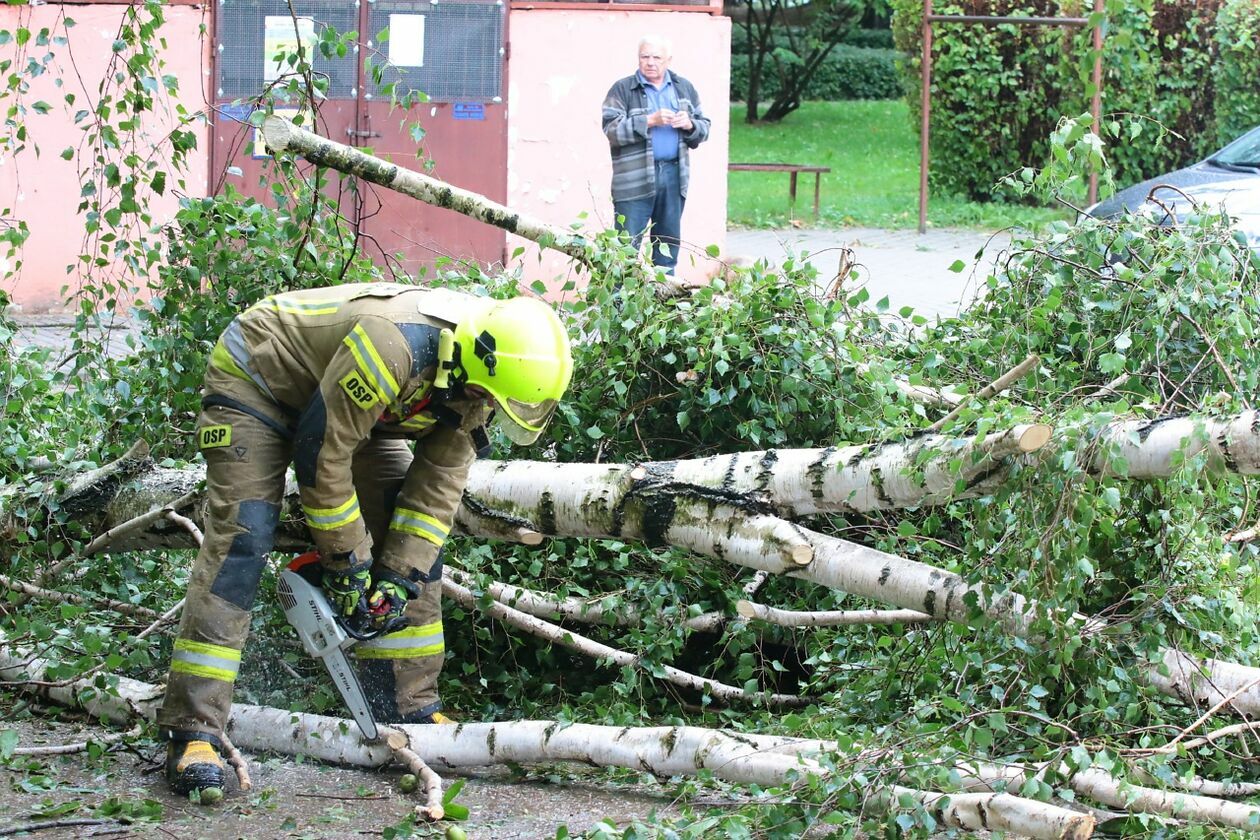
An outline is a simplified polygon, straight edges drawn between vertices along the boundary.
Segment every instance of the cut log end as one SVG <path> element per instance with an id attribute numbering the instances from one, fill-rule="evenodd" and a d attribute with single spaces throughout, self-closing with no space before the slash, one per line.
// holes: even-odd
<path id="1" fill-rule="evenodd" d="M 736 611 L 739 616 L 746 619 L 750 619 L 756 617 L 756 609 L 754 604 L 747 600 L 742 599 L 736 602 Z"/>
<path id="2" fill-rule="evenodd" d="M 405 748 L 409 745 L 409 741 L 405 733 L 395 729 L 391 729 L 384 732 L 384 741 L 389 748 L 394 751 Z"/>
<path id="3" fill-rule="evenodd" d="M 633 480 L 638 481 L 643 480 L 647 475 L 647 470 L 640 466 L 633 468 L 630 472 L 630 476 Z"/>
<path id="4" fill-rule="evenodd" d="M 1081 814 L 1077 819 L 1073 820 L 1067 824 L 1061 837 L 1065 840 L 1085 840 L 1092 837 L 1095 831 L 1095 817 L 1090 814 Z"/>
<path id="5" fill-rule="evenodd" d="M 1021 451 L 1027 453 L 1036 451 L 1046 445 L 1050 440 L 1053 429 L 1049 424 L 1033 424 L 1020 435 L 1018 445 Z"/>
<path id="6" fill-rule="evenodd" d="M 516 535 L 517 541 L 527 546 L 535 546 L 539 545 L 543 542 L 544 536 L 541 532 L 522 528 L 517 530 Z"/>
<path id="7" fill-rule="evenodd" d="M 431 822 L 437 822 L 443 820 L 445 815 L 444 808 L 439 805 L 425 806 L 419 805 L 414 808 L 417 817 L 421 820 Z"/>
<path id="8" fill-rule="evenodd" d="M 810 564 L 813 560 L 814 556 L 814 550 L 812 546 L 808 545 L 796 545 L 791 548 L 789 552 L 790 559 L 796 564 L 802 566 Z"/>
<path id="9" fill-rule="evenodd" d="M 266 144 L 270 149 L 283 151 L 287 149 L 293 133 L 293 126 L 288 120 L 276 115 L 271 115 L 264 120 L 263 127 L 263 133 Z"/>

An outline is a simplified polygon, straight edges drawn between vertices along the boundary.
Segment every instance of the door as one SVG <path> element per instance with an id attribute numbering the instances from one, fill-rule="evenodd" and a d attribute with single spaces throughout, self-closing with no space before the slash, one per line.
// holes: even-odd
<path id="1" fill-rule="evenodd" d="M 383 69 L 379 84 L 368 78 L 360 105 L 361 138 L 379 157 L 504 203 L 507 189 L 507 111 L 503 100 L 505 55 L 505 6 L 500 2 L 419 2 L 415 0 L 374 0 L 366 4 L 368 19 L 365 31 L 377 34 L 388 31 L 387 41 L 367 44 Z M 387 189 L 368 184 L 364 190 L 363 229 L 386 254 L 399 253 L 405 265 L 432 265 L 442 257 L 463 258 L 473 254 L 483 264 L 505 261 L 506 235 L 502 230 L 452 211 L 432 207 Z M 392 84 L 395 101 L 413 92 L 428 99 L 402 112 L 393 106 L 386 92 Z M 423 131 L 418 144 L 412 125 Z"/>
<path id="2" fill-rule="evenodd" d="M 215 70 L 216 86 L 212 157 L 215 190 L 229 183 L 243 193 L 271 203 L 259 180 L 268 154 L 249 118 L 263 97 L 269 97 L 277 111 L 293 113 L 280 91 L 293 68 L 276 66 L 276 53 L 306 43 L 315 76 L 327 80 L 327 90 L 317 111 L 317 133 L 359 148 L 501 202 L 506 198 L 507 131 L 504 99 L 505 7 L 498 2 L 294 0 L 292 12 L 286 0 L 224 0 L 216 6 Z M 366 253 L 382 265 L 416 275 L 446 257 L 488 265 L 503 261 L 506 237 L 501 230 L 450 211 L 436 208 L 382 187 L 332 177 L 329 185 L 344 216 L 354 225 Z M 314 43 L 329 26 L 339 33 L 372 33 L 340 57 L 324 58 Z M 388 93 L 391 85 L 398 100 L 414 89 L 426 100 L 404 108 L 394 106 Z M 379 81 L 368 69 L 373 65 L 381 69 Z"/>

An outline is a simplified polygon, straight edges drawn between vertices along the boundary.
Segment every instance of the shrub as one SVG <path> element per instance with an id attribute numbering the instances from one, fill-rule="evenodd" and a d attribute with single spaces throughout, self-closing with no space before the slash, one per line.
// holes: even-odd
<path id="1" fill-rule="evenodd" d="M 873 29 L 862 28 L 854 29 L 844 38 L 843 43 L 855 47 L 879 49 L 894 49 L 893 35 L 890 28 L 877 28 Z"/>
<path id="2" fill-rule="evenodd" d="M 805 99 L 830 101 L 868 99 L 890 99 L 902 96 L 903 88 L 897 62 L 903 57 L 896 50 L 868 48 L 840 45 L 834 48 L 815 74 L 806 90 Z M 732 54 L 730 94 L 732 101 L 743 101 L 746 97 L 748 77 L 748 56 L 744 54 Z M 767 99 L 772 98 L 778 91 L 777 79 L 771 73 L 763 81 L 762 96 Z"/>
<path id="3" fill-rule="evenodd" d="M 1260 6 L 1251 0 L 1225 0 L 1219 11 L 1214 38 L 1219 57 L 1213 68 L 1213 78 L 1216 90 L 1217 144 L 1228 143 L 1260 123 L 1260 44 Z"/>
<path id="4" fill-rule="evenodd" d="M 1047 159 L 1046 139 L 1059 119 L 1088 109 L 1092 66 L 1091 31 L 1045 27 L 941 25 L 934 27 L 932 175 L 933 188 L 982 200 L 1006 194 L 996 181 L 1021 165 Z M 1108 36 L 1104 46 L 1103 114 L 1133 113 L 1152 117 L 1151 127 L 1114 145 L 1111 152 L 1117 180 L 1131 183 L 1201 156 L 1215 145 L 1215 98 L 1210 69 L 1216 53 L 1212 35 L 1218 0 L 1153 0 L 1147 5 L 1108 1 Z M 893 0 L 895 43 L 909 56 L 902 67 L 914 126 L 919 124 L 922 4 L 914 0 Z M 960 0 L 936 7 L 940 14 L 1079 16 L 1089 11 L 1076 0 Z M 1106 119 L 1105 130 L 1119 122 Z"/>

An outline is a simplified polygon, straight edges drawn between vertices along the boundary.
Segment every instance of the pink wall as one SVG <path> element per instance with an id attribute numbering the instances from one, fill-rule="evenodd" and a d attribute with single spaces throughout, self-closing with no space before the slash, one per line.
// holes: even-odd
<path id="1" fill-rule="evenodd" d="M 79 156 L 68 161 L 59 157 L 66 146 L 78 147 L 85 134 L 73 121 L 74 112 L 97 102 L 97 86 L 105 70 L 125 5 L 45 5 L 37 6 L 0 6 L 0 28 L 11 32 L 22 26 L 36 32 L 47 26 L 54 36 L 68 35 L 68 44 L 36 47 L 34 39 L 26 46 L 35 59 L 50 51 L 56 55 L 47 73 L 35 79 L 23 100 L 27 107 L 42 99 L 53 107 L 45 116 L 30 112 L 25 121 L 30 136 L 25 151 L 11 156 L 11 145 L 0 141 L 0 215 L 25 220 L 32 231 L 21 253 L 22 267 L 16 274 L 9 274 L 12 266 L 0 264 L 0 285 L 26 313 L 54 311 L 63 308 L 62 286 L 75 289 L 92 278 L 67 273 L 66 268 L 83 251 L 84 223 L 77 210 L 80 199 Z M 163 72 L 179 79 L 179 103 L 192 114 L 205 109 L 204 90 L 210 67 L 200 45 L 199 27 L 209 24 L 209 11 L 196 6 L 167 6 L 162 33 L 168 44 Z M 149 155 L 178 119 L 171 99 L 159 94 L 164 117 L 146 121 L 147 136 L 136 152 Z M 175 175 L 171 172 L 165 196 L 147 203 L 156 225 L 171 217 L 177 206 Z M 192 195 L 205 195 L 207 162 L 204 153 L 194 160 L 183 191 Z M 63 13 L 77 23 L 67 31 L 60 20 Z M 75 105 L 65 104 L 66 93 L 75 93 Z M 3 48 L 5 56 L 14 54 L 13 42 Z M 64 86 L 53 86 L 59 76 Z"/>
<path id="2" fill-rule="evenodd" d="M 673 69 L 694 82 L 713 125 L 709 140 L 692 153 L 692 177 L 683 224 L 684 245 L 678 273 L 684 278 L 701 279 L 715 268 L 703 252 L 708 245 L 725 246 L 730 20 L 700 12 L 514 9 L 510 13 L 508 180 L 507 205 L 563 227 L 577 223 L 592 231 L 612 226 L 610 151 L 600 129 L 600 104 L 611 83 L 635 70 L 638 39 L 646 33 L 662 34 L 674 42 Z M 67 146 L 78 145 L 83 133 L 73 122 L 73 112 L 94 100 L 124 8 L 118 5 L 0 6 L 0 29 L 48 27 L 61 35 L 59 16 L 63 10 L 76 20 L 68 46 L 51 47 L 57 56 L 49 72 L 37 79 L 24 99 L 27 106 L 41 99 L 54 105 L 50 113 L 26 119 L 31 139 L 25 152 L 11 158 L 0 134 L 0 218 L 24 218 L 31 229 L 18 274 L 6 276 L 11 267 L 0 263 L 0 285 L 26 313 L 55 311 L 63 307 L 62 287 L 76 288 L 101 276 L 85 277 L 65 271 L 83 249 L 83 221 L 76 211 L 79 201 L 78 158 L 66 162 L 59 155 Z M 180 103 L 190 114 L 204 111 L 209 75 L 209 38 L 203 38 L 199 27 L 212 25 L 207 7 L 168 5 L 162 33 L 168 45 L 165 72 L 180 79 Z M 520 261 L 529 280 L 543 279 L 556 288 L 574 270 L 565 258 L 509 236 L 509 254 L 520 244 L 528 249 Z M 209 140 L 203 135 L 195 163 L 182 192 L 188 196 L 206 194 Z M 156 225 L 171 217 L 177 206 L 173 178 L 165 196 L 147 203 Z M 150 152 L 175 122 L 174 102 L 165 101 L 166 119 L 148 121 Z M 73 106 L 63 106 L 65 93 L 73 91 L 79 101 Z M 74 89 L 81 77 L 90 93 Z M 57 76 L 65 79 L 66 87 L 53 87 Z"/>
<path id="3" fill-rule="evenodd" d="M 713 125 L 709 140 L 691 153 L 691 180 L 682 225 L 683 245 L 678 274 L 695 281 L 713 272 L 714 265 L 703 253 L 709 244 L 725 245 L 729 111 L 730 18 L 693 12 L 512 9 L 510 14 L 508 206 L 565 228 L 577 222 L 585 229 L 601 230 L 613 226 L 610 152 L 601 128 L 601 103 L 612 82 L 637 70 L 637 43 L 643 34 L 661 34 L 672 41 L 674 57 L 670 68 L 694 83 Z M 523 246 L 526 254 L 519 259 L 528 281 L 542 279 L 554 288 L 566 277 L 577 276 L 570 262 L 554 252 L 542 252 L 528 241 L 509 235 L 509 254 Z"/>

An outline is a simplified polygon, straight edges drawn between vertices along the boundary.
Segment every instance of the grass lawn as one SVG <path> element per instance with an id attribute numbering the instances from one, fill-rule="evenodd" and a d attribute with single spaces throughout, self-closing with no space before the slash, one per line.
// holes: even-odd
<path id="1" fill-rule="evenodd" d="M 746 125 L 743 103 L 731 106 L 730 162 L 787 162 L 830 167 L 832 171 L 822 176 L 819 226 L 830 227 L 856 226 L 912 229 L 918 222 L 919 152 L 918 137 L 911 125 L 906 104 L 902 100 L 807 102 L 778 124 Z M 788 173 L 728 172 L 728 223 L 734 227 L 785 227 L 788 223 Z M 980 202 L 929 195 L 928 216 L 929 226 L 996 229 L 1014 225 L 1031 228 L 1049 220 L 1069 217 L 1065 210 Z M 796 217 L 811 225 L 814 175 L 798 175 Z"/>

